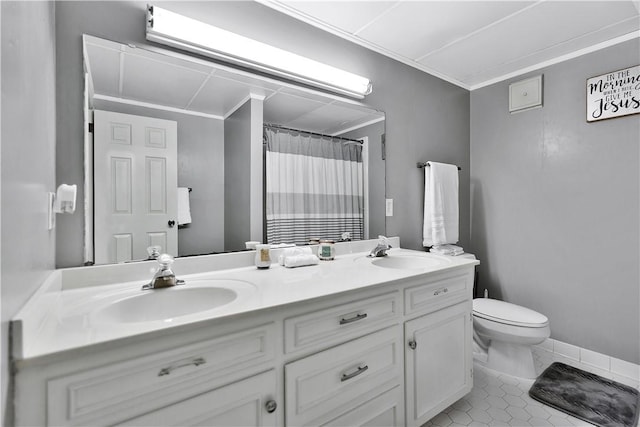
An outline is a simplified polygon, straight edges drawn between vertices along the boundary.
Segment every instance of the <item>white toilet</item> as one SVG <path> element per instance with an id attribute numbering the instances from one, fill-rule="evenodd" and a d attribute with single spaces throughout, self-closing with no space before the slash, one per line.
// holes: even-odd
<path id="1" fill-rule="evenodd" d="M 474 298 L 473 303 L 474 351 L 474 358 L 489 368 L 501 372 L 518 377 L 532 379 L 537 377 L 532 353 L 531 346 L 541 343 L 550 336 L 550 329 L 547 317 L 533 310 L 517 305 L 489 298 Z M 464 254 L 460 257 L 476 259 L 474 254 Z M 474 284 L 474 297 L 476 293 L 476 284 Z"/>
<path id="2" fill-rule="evenodd" d="M 513 304 L 489 298 L 475 298 L 473 302 L 474 350 L 474 357 L 485 364 L 488 368 L 518 377 L 533 379 L 537 377 L 532 353 L 531 346 L 541 343 L 550 336 L 550 329 L 547 317 L 533 310 Z"/>

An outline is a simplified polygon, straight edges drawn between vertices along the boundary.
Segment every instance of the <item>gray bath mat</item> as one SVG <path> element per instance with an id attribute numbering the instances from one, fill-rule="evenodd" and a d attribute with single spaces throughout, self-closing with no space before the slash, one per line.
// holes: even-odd
<path id="1" fill-rule="evenodd" d="M 598 426 L 617 427 L 630 427 L 635 426 L 638 419 L 639 397 L 638 390 L 633 388 L 562 363 L 556 362 L 548 367 L 537 379 L 530 389 L 529 394 L 532 398 L 566 413 Z"/>

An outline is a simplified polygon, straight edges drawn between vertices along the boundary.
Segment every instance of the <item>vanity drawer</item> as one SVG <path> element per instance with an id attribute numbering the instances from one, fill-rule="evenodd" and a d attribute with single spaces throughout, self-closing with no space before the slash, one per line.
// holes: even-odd
<path id="1" fill-rule="evenodd" d="M 176 402 L 251 373 L 267 362 L 274 359 L 275 347 L 275 325 L 271 323 L 153 355 L 53 379 L 47 382 L 47 424 L 58 426 L 81 425 L 111 425 Z"/>
<path id="2" fill-rule="evenodd" d="M 317 311 L 307 314 L 286 319 L 284 323 L 285 339 L 285 352 L 290 353 L 310 346 L 323 344 L 326 346 L 344 341 L 376 330 L 388 325 L 398 317 L 400 309 L 400 292 L 393 292 Z"/>
<path id="3" fill-rule="evenodd" d="M 402 386 L 396 386 L 396 387 L 368 401 L 364 404 L 322 425 L 323 427 L 336 426 L 364 427 L 365 426 L 404 426 L 404 404 Z"/>
<path id="4" fill-rule="evenodd" d="M 383 392 L 401 384 L 402 366 L 402 331 L 400 326 L 394 326 L 321 352 L 289 364 L 285 365 L 285 398 L 286 424 L 291 426 L 314 425 L 321 425 L 361 405 Z"/>
<path id="5" fill-rule="evenodd" d="M 464 273 L 456 275 L 432 280 L 425 284 L 406 288 L 405 291 L 405 314 L 409 315 L 418 312 L 433 311 L 456 303 L 471 298 L 472 294 L 473 280 L 473 273 Z"/>
<path id="6" fill-rule="evenodd" d="M 133 426 L 137 427 L 150 426 L 154 427 L 163 426 L 217 426 L 221 427 L 234 426 L 277 426 L 278 413 L 276 410 L 278 405 L 275 399 L 277 384 L 275 370 L 268 371 L 196 396 L 177 403 L 126 421 L 117 427 Z M 269 405 L 275 403 L 273 410 L 269 410 Z"/>

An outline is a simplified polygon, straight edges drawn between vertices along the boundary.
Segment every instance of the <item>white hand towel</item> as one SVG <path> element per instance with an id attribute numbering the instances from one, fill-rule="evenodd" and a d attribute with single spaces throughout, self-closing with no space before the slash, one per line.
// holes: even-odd
<path id="1" fill-rule="evenodd" d="M 282 253 L 279 255 L 278 260 L 280 265 L 285 266 L 284 261 L 286 257 L 288 257 L 305 254 L 312 254 L 312 250 L 308 245 L 303 247 L 295 247 L 283 249 Z"/>
<path id="2" fill-rule="evenodd" d="M 443 245 L 435 246 L 431 247 L 430 252 L 441 255 L 455 256 L 462 255 L 464 252 L 463 248 L 459 246 L 447 244 L 448 245 Z"/>
<path id="3" fill-rule="evenodd" d="M 185 187 L 179 187 L 177 190 L 178 214 L 177 212 L 178 225 L 182 225 L 191 223 L 190 205 L 189 194 L 189 189 Z"/>
<path id="4" fill-rule="evenodd" d="M 458 176 L 458 166 L 434 162 L 428 162 L 428 166 L 425 166 L 425 188 L 424 211 L 423 242 L 424 247 L 451 243 L 457 243 L 459 237 Z"/>
<path id="5" fill-rule="evenodd" d="M 316 255 L 312 254 L 307 254 L 303 253 L 303 254 L 288 256 L 284 258 L 284 267 L 291 268 L 305 266 L 315 265 L 319 264 L 319 259 Z"/>

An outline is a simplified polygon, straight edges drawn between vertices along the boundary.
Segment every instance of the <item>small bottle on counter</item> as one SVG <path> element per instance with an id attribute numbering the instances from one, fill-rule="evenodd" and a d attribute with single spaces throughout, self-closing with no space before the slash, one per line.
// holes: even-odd
<path id="1" fill-rule="evenodd" d="M 255 264 L 258 269 L 267 269 L 271 266 L 270 249 L 270 244 L 257 244 L 256 247 Z"/>
<path id="2" fill-rule="evenodd" d="M 318 251 L 318 258 L 321 260 L 333 260 L 335 257 L 335 251 L 334 240 L 320 240 Z"/>

